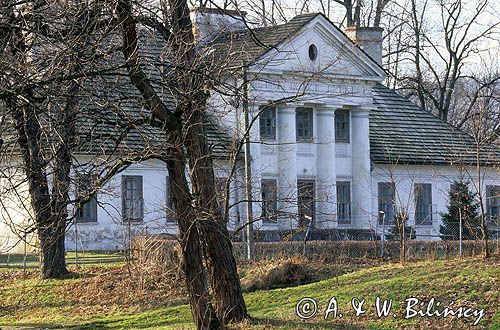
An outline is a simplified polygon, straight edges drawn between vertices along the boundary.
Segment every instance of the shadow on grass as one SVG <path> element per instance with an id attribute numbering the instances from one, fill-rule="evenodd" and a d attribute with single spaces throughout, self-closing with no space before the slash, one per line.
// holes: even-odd
<path id="1" fill-rule="evenodd" d="M 144 319 L 140 317 L 136 319 L 128 316 L 106 320 L 102 320 L 76 325 L 69 325 L 49 323 L 35 323 L 17 324 L 16 327 L 4 329 L 78 329 L 86 330 L 97 329 L 141 329 L 158 327 L 159 328 L 168 327 L 172 329 L 195 329 L 191 322 L 184 323 L 180 323 L 174 320 L 168 321 L 160 319 L 152 319 L 150 318 Z M 321 329 L 336 330 L 358 330 L 369 329 L 369 327 L 344 323 L 318 323 L 286 320 L 268 319 L 254 319 L 251 324 L 257 327 L 271 328 L 293 330 L 310 329 L 323 330 Z M 237 325 L 236 329 L 246 329 L 238 326 Z"/>
<path id="2" fill-rule="evenodd" d="M 69 273 L 60 278 L 61 279 L 78 279 L 95 277 L 97 275 L 95 274 L 90 273 L 76 272 L 70 271 Z"/>
<path id="3" fill-rule="evenodd" d="M 369 326 L 363 326 L 350 324 L 342 322 L 336 321 L 335 323 L 315 322 L 296 321 L 290 320 L 270 319 L 266 319 L 254 318 L 252 324 L 266 327 L 269 326 L 278 328 L 289 329 L 314 329 L 321 330 L 319 329 L 348 330 L 354 330 L 369 329 Z"/>

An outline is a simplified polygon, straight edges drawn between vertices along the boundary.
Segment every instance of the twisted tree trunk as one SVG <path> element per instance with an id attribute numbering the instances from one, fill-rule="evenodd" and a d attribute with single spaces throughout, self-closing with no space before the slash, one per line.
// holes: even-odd
<path id="1" fill-rule="evenodd" d="M 198 215 L 200 219 L 201 239 L 203 243 L 211 287 L 213 292 L 213 301 L 218 317 L 225 322 L 238 322 L 248 317 L 237 269 L 236 261 L 233 254 L 232 246 L 227 228 L 219 207 L 216 196 L 212 157 L 208 145 L 206 130 L 204 124 L 204 110 L 206 102 L 205 96 L 201 95 L 201 101 L 197 104 L 190 104 L 190 110 L 185 111 L 189 114 L 186 119 L 187 138 L 186 139 L 193 190 Z"/>
<path id="2" fill-rule="evenodd" d="M 186 165 L 184 160 L 185 156 L 182 151 L 182 147 L 177 140 L 173 147 L 170 148 L 169 158 L 165 159 L 169 173 L 169 183 L 173 204 L 176 210 L 177 223 L 179 227 L 181 244 L 183 259 L 182 266 L 185 276 L 186 284 L 188 291 L 192 315 L 197 329 L 220 329 L 221 325 L 214 311 L 211 303 L 207 286 L 207 277 L 202 258 L 202 252 L 195 214 L 191 204 L 191 197 L 189 193 L 189 186 L 185 174 Z"/>
<path id="3" fill-rule="evenodd" d="M 176 79 L 179 90 L 179 95 L 176 113 L 183 113 L 184 125 L 183 129 L 186 133 L 184 144 L 187 150 L 193 194 L 201 232 L 201 240 L 204 245 L 204 252 L 206 258 L 215 309 L 220 320 L 224 322 L 238 322 L 248 317 L 231 243 L 226 225 L 217 202 L 212 158 L 209 148 L 205 126 L 206 118 L 206 103 L 209 95 L 205 91 L 210 89 L 211 84 L 206 77 L 209 73 L 202 74 L 204 68 L 199 66 L 199 58 L 195 47 L 195 43 L 188 5 L 186 0 L 170 0 L 171 15 L 171 34 L 170 43 L 173 49 L 177 50 L 179 56 L 175 59 L 177 66 Z"/>

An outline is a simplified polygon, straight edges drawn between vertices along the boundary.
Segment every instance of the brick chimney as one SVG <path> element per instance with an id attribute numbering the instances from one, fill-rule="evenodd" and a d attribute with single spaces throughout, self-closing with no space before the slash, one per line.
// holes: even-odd
<path id="1" fill-rule="evenodd" d="M 375 61 L 380 65 L 382 65 L 382 48 L 383 32 L 383 28 L 377 27 L 361 27 L 351 26 L 346 28 L 346 35 L 353 41 L 366 53 Z"/>
<path id="2" fill-rule="evenodd" d="M 198 7 L 191 9 L 190 15 L 193 26 L 193 30 L 196 42 L 200 44 L 206 44 L 216 37 L 218 34 L 223 33 L 244 30 L 246 27 L 243 20 L 246 12 L 241 12 L 234 10 L 226 10 L 215 8 L 203 8 Z"/>

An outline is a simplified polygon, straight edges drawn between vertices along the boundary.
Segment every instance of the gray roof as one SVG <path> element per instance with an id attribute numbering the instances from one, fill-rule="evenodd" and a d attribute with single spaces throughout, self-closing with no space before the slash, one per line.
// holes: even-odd
<path id="1" fill-rule="evenodd" d="M 321 13 L 310 13 L 296 16 L 287 23 L 279 25 L 232 32 L 222 34 L 205 46 L 206 50 L 213 49 L 212 58 L 215 63 L 224 63 L 229 67 L 241 67 L 244 63 L 248 64 L 254 62 L 268 51 L 276 47 L 282 42 L 300 30 L 307 23 Z"/>
<path id="2" fill-rule="evenodd" d="M 105 145 L 107 149 L 114 152 L 115 148 L 122 149 L 126 152 L 143 152 L 149 149 L 154 153 L 161 154 L 167 153 L 165 133 L 159 128 L 158 123 L 152 116 L 150 111 L 146 109 L 141 96 L 130 80 L 125 68 L 118 68 L 115 75 L 99 77 L 101 84 L 93 83 L 89 88 L 93 98 L 88 104 L 78 127 L 80 136 L 85 136 L 84 142 L 77 151 L 85 153 L 95 152 L 96 140 L 98 148 Z M 161 36 L 142 26 L 139 31 L 140 45 L 140 54 L 144 69 L 158 94 L 172 110 L 175 106 L 175 99 L 164 83 L 164 76 L 169 74 L 165 68 L 165 63 L 168 59 L 170 54 L 164 47 L 164 41 Z M 215 122 L 208 120 L 206 124 L 209 146 L 214 158 L 228 158 L 232 140 Z M 119 63 L 123 63 L 123 56 L 120 51 L 117 55 Z M 97 90 L 100 98 L 94 98 Z M 143 122 L 138 125 L 134 122 Z M 100 104 L 96 109 L 95 104 Z"/>
<path id="3" fill-rule="evenodd" d="M 122 53 L 118 51 L 101 63 L 96 64 L 96 70 L 106 68 L 107 74 L 88 77 L 82 81 L 79 99 L 79 110 L 76 117 L 77 143 L 74 153 L 81 155 L 141 154 L 147 153 L 159 155 L 166 154 L 166 140 L 164 132 L 153 122 L 150 111 L 144 106 L 141 96 L 128 77 L 127 70 L 121 66 L 124 62 Z M 164 66 L 160 60 L 162 56 L 164 42 L 161 42 L 160 37 L 142 28 L 140 38 L 141 44 L 140 51 L 145 70 L 156 90 L 169 107 L 174 108 L 175 104 L 174 99 L 170 93 L 162 86 L 163 70 Z M 233 140 L 219 126 L 210 120 L 207 124 L 208 137 L 213 157 L 218 158 L 227 158 Z M 5 142 L 2 148 L 6 151 L 17 152 L 16 134 L 11 126 L 0 132 L 0 136 Z M 57 141 L 57 133 L 52 125 L 48 125 L 44 135 L 49 141 L 52 137 Z M 121 43 L 121 37 L 114 35 L 110 35 L 107 47 Z M 52 102 L 57 103 L 59 99 L 64 100 L 64 95 L 59 95 L 55 93 L 51 95 Z"/>
<path id="4" fill-rule="evenodd" d="M 474 138 L 460 130 L 453 127 L 432 114 L 424 110 L 394 91 L 378 83 L 373 89 L 374 103 L 378 107 L 370 112 L 370 147 L 371 158 L 375 163 L 394 164 L 419 164 L 454 165 L 465 164 L 474 165 L 476 161 L 476 144 Z M 485 145 L 480 148 L 481 164 L 486 165 L 500 165 L 500 149 L 492 145 Z"/>

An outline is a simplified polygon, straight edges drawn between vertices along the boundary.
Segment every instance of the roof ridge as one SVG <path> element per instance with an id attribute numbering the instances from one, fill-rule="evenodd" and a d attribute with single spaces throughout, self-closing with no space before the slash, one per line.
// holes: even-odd
<path id="1" fill-rule="evenodd" d="M 292 25 L 297 22 L 300 18 L 309 17 L 309 19 L 303 22 L 296 28 L 291 31 L 280 40 L 272 45 L 266 45 L 271 48 L 277 45 L 282 42 L 286 39 L 291 35 L 299 30 L 313 18 L 317 16 L 322 14 L 318 12 L 314 13 L 308 13 L 300 14 L 295 16 L 287 22 L 280 24 L 269 26 L 265 26 L 253 28 L 247 28 L 242 30 L 232 31 L 225 32 L 216 37 L 212 42 L 215 42 L 226 39 L 228 37 L 239 37 L 248 34 L 252 35 L 254 33 L 263 31 L 267 30 L 278 29 L 284 27 L 288 25 Z"/>

